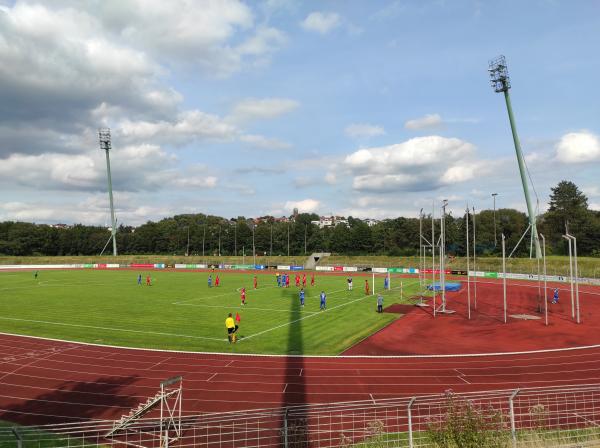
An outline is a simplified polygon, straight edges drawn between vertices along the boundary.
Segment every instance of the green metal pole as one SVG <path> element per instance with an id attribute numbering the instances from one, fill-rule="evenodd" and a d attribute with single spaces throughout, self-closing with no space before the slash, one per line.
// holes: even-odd
<path id="1" fill-rule="evenodd" d="M 516 153 L 521 179 L 526 201 L 532 234 L 532 238 L 535 244 L 536 259 L 541 259 L 541 253 L 536 224 L 536 218 L 532 206 L 525 169 L 525 165 L 519 139 L 517 132 L 514 118 L 509 94 L 508 89 L 504 89 L 504 95 L 508 112 L 511 129 Z"/>
<path id="2" fill-rule="evenodd" d="M 116 225 L 114 209 L 113 200 L 112 184 L 109 155 L 109 151 L 107 147 L 105 150 L 106 156 L 107 171 L 108 183 L 109 199 L 111 212 L 111 220 L 112 226 L 111 231 L 113 243 L 113 255 L 117 257 L 116 232 Z"/>

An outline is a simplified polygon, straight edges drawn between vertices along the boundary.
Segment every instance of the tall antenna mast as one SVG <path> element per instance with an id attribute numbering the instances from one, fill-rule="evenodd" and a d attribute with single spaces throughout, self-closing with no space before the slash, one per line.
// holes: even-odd
<path id="1" fill-rule="evenodd" d="M 528 211 L 530 225 L 532 233 L 532 239 L 535 245 L 535 251 L 537 260 L 541 258 L 541 250 L 537 231 L 536 218 L 531 201 L 527 179 L 524 158 L 522 152 L 514 118 L 509 93 L 511 87 L 505 56 L 501 55 L 490 61 L 488 70 L 492 87 L 496 93 L 503 92 L 505 98 L 516 154 L 521 178 Z"/>
<path id="2" fill-rule="evenodd" d="M 109 128 L 102 128 L 98 130 L 100 149 L 105 150 L 106 158 L 107 171 L 108 187 L 111 216 L 111 235 L 113 243 L 113 255 L 117 257 L 116 230 L 116 224 L 113 200 L 112 184 L 109 153 L 111 149 L 111 136 Z"/>

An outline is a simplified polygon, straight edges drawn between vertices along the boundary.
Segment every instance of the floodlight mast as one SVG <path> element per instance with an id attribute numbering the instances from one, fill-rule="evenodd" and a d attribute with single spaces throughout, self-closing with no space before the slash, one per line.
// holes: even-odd
<path id="1" fill-rule="evenodd" d="M 113 255 L 117 257 L 116 230 L 116 224 L 114 208 L 110 164 L 109 152 L 111 148 L 111 136 L 109 128 L 102 128 L 98 130 L 100 149 L 105 149 L 107 169 L 108 187 L 111 216 L 111 233 L 113 244 Z"/>
<path id="2" fill-rule="evenodd" d="M 521 178 L 527 206 L 532 235 L 532 239 L 535 244 L 536 259 L 541 259 L 541 250 L 537 231 L 536 218 L 531 201 L 527 179 L 524 159 L 520 144 L 512 109 L 509 93 L 511 87 L 505 56 L 501 55 L 489 62 L 489 70 L 491 86 L 496 93 L 503 92 L 505 98 L 516 154 Z"/>

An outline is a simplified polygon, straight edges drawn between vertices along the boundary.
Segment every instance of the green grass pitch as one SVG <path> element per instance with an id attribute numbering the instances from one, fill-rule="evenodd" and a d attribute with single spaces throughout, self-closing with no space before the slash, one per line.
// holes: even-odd
<path id="1" fill-rule="evenodd" d="M 365 278 L 371 283 L 371 276 L 354 276 L 354 291 L 347 291 L 346 276 L 316 275 L 316 285 L 310 288 L 310 274 L 307 278 L 305 307 L 301 309 L 292 271 L 290 288 L 277 288 L 274 274 L 257 274 L 259 289 L 252 289 L 253 273 L 220 272 L 221 286 L 209 288 L 207 284 L 208 272 L 150 271 L 57 270 L 53 271 L 40 271 L 37 280 L 32 272 L 0 272 L 0 332 L 113 345 L 176 350 L 245 353 L 292 354 L 337 354 L 396 319 L 396 314 L 376 313 L 376 296 L 365 296 L 364 289 Z M 418 278 L 392 278 L 392 289 L 383 293 L 385 306 L 401 302 L 400 281 L 404 300 L 418 291 Z M 241 318 L 238 344 L 228 344 L 224 322 L 228 312 L 239 313 Z M 327 311 L 319 311 L 319 295 L 322 289 L 327 293 Z M 247 287 L 246 306 L 240 305 L 240 287 Z M 375 277 L 375 287 L 378 292 L 383 290 L 383 277 Z M 146 274 L 152 277 L 152 286 L 145 286 Z M 136 284 L 139 272 L 143 277 L 143 285 Z"/>

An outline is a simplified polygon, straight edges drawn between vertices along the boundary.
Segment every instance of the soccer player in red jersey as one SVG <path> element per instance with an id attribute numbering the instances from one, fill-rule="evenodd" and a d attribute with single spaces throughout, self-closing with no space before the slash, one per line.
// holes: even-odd
<path id="1" fill-rule="evenodd" d="M 295 277 L 295 286 L 298 287 L 300 286 L 300 276 L 297 274 Z"/>
<path id="2" fill-rule="evenodd" d="M 255 275 L 253 280 L 254 288 L 255 289 L 257 289 L 257 276 Z"/>
<path id="3" fill-rule="evenodd" d="M 302 286 L 305 287 L 306 287 L 306 273 L 303 273 L 302 280 Z"/>
<path id="4" fill-rule="evenodd" d="M 146 284 L 147 286 L 151 286 L 151 277 L 148 275 L 146 279 Z"/>
<path id="5" fill-rule="evenodd" d="M 245 287 L 242 287 L 241 292 L 240 290 L 241 296 L 241 305 L 245 305 L 246 297 L 246 292 Z"/>
<path id="6" fill-rule="evenodd" d="M 217 273 L 215 280 L 215 285 L 217 288 L 220 284 L 220 279 L 218 274 Z"/>
<path id="7" fill-rule="evenodd" d="M 368 280 L 365 280 L 365 295 L 369 295 L 370 291 L 369 284 Z"/>
<path id="8" fill-rule="evenodd" d="M 286 288 L 289 288 L 290 277 L 289 275 L 285 275 Z"/>
<path id="9" fill-rule="evenodd" d="M 314 286 L 315 284 L 315 277 L 314 273 L 311 273 L 311 286 Z"/>

